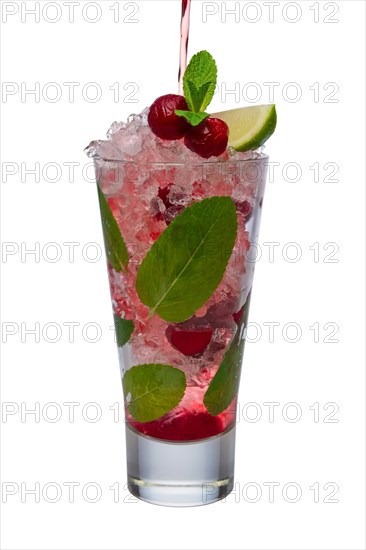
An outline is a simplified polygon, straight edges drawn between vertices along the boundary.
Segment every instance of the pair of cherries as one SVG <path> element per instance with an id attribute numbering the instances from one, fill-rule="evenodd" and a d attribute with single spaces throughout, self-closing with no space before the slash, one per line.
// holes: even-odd
<path id="1" fill-rule="evenodd" d="M 159 97 L 152 105 L 148 117 L 148 124 L 155 135 L 164 140 L 178 140 L 184 138 L 184 142 L 187 148 L 202 157 L 207 159 L 213 156 L 218 156 L 225 152 L 228 142 L 228 136 L 229 130 L 227 124 L 220 119 L 208 117 L 196 126 L 192 126 L 185 118 L 175 114 L 175 110 L 189 110 L 187 103 L 184 97 L 179 95 L 170 94 Z"/>

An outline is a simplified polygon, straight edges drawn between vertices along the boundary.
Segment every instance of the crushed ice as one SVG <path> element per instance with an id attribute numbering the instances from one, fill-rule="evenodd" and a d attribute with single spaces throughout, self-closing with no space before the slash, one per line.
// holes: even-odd
<path id="1" fill-rule="evenodd" d="M 130 114 L 126 122 L 114 121 L 107 132 L 107 140 L 96 140 L 91 142 L 85 150 L 86 154 L 91 158 L 101 158 L 116 161 L 132 161 L 148 163 L 171 163 L 200 164 L 204 162 L 202 158 L 185 147 L 183 140 L 166 141 L 154 136 L 148 125 L 148 118 L 149 108 L 145 108 L 140 114 Z M 229 160 L 236 161 L 248 160 L 260 158 L 263 154 L 261 149 L 240 153 L 229 147 L 225 153 L 219 157 L 210 157 L 209 162 L 220 162 Z"/>

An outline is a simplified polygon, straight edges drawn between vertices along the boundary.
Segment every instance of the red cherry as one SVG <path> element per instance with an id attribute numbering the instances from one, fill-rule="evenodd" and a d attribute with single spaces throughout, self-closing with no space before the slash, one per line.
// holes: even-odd
<path id="1" fill-rule="evenodd" d="M 192 127 L 186 135 L 184 141 L 186 146 L 192 151 L 204 158 L 209 158 L 212 156 L 218 156 L 225 152 L 228 142 L 228 136 L 229 130 L 227 124 L 222 120 L 214 118 L 207 118 L 198 125 L 199 126 Z"/>
<path id="2" fill-rule="evenodd" d="M 180 117 L 175 114 L 175 109 L 184 110 L 188 110 L 188 106 L 184 97 L 182 96 L 171 94 L 170 94 L 157 98 L 150 108 L 148 119 L 148 123 L 153 133 L 162 139 L 171 140 L 182 139 L 191 127 L 187 120 L 183 117 Z"/>
<path id="3" fill-rule="evenodd" d="M 198 356 L 202 354 L 210 342 L 212 337 L 213 331 L 211 327 L 203 328 L 183 329 L 170 325 L 166 330 L 166 337 L 173 347 L 182 353 L 187 356 Z"/>

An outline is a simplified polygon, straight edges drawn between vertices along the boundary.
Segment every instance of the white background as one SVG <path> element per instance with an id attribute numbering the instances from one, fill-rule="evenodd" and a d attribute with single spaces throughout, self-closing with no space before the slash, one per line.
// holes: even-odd
<path id="1" fill-rule="evenodd" d="M 99 11 L 80 0 L 72 24 L 66 2 L 39 2 L 40 22 L 27 12 L 36 2 L 2 2 L 2 117 L 2 192 L 3 284 L 2 301 L 3 355 L 2 378 L 2 549 L 364 549 L 364 373 L 363 356 L 364 152 L 364 32 L 365 6 L 363 1 L 275 3 L 272 23 L 268 2 L 236 2 L 237 15 L 225 15 L 225 8 L 235 8 L 235 2 L 193 2 L 190 53 L 207 48 L 218 61 L 220 90 L 212 103 L 213 112 L 245 104 L 276 102 L 278 110 L 278 130 L 267 146 L 275 176 L 268 185 L 261 230 L 262 259 L 258 260 L 250 319 L 252 343 L 247 344 L 240 396 L 241 416 L 237 426 L 236 492 L 224 502 L 197 509 L 174 509 L 152 506 L 129 497 L 125 485 L 125 453 L 119 372 L 104 259 L 91 261 L 102 241 L 95 186 L 83 149 L 91 139 L 103 138 L 110 123 L 139 111 L 161 94 L 176 92 L 180 4 L 179 0 L 119 2 L 119 15 L 116 2 L 98 1 Z M 77 402 L 74 422 L 70 422 L 67 402 Z M 90 421 L 98 410 L 86 404 L 96 402 L 103 417 L 97 422 Z M 69 502 L 68 482 L 76 482 L 74 502 Z M 73 100 L 65 82 L 79 83 Z M 41 500 L 25 492 L 39 484 Z M 76 323 L 74 342 L 70 342 L 68 323 Z M 267 322 L 279 323 L 271 341 Z M 96 82 L 102 97 L 93 103 L 96 90 L 87 83 Z M 40 97 L 23 93 L 39 85 Z M 119 423 L 110 408 L 120 403 Z M 40 418 L 24 412 L 40 406 Z M 271 422 L 268 403 L 278 403 Z M 268 482 L 278 483 L 270 500 Z M 135 90 L 136 103 L 127 103 L 129 93 Z M 268 243 L 277 243 L 271 262 Z M 266 83 L 276 83 L 272 99 Z M 241 94 L 225 96 L 225 86 Z M 74 260 L 66 243 L 75 243 Z M 109 88 L 119 82 L 119 97 Z M 99 489 L 99 502 L 90 503 Z M 204 20 L 205 10 L 215 12 Z M 25 332 L 33 327 L 39 335 Z M 110 487 L 120 487 L 119 496 Z"/>

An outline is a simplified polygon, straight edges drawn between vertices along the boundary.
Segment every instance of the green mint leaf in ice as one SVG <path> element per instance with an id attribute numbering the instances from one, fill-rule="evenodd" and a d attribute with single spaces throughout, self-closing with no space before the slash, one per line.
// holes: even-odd
<path id="1" fill-rule="evenodd" d="M 151 314 L 156 313 L 166 321 L 178 323 L 187 320 L 208 300 L 221 281 L 232 253 L 237 233 L 237 217 L 234 202 L 230 197 L 210 197 L 189 207 L 179 214 L 155 242 L 140 265 L 137 276 L 136 287 L 140 300 L 151 309 Z"/>
<path id="2" fill-rule="evenodd" d="M 209 114 L 204 112 L 194 113 L 190 111 L 176 110 L 175 113 L 177 115 L 186 118 L 188 121 L 192 126 L 196 126 L 200 124 L 205 119 L 210 116 Z"/>
<path id="3" fill-rule="evenodd" d="M 120 317 L 114 314 L 114 321 L 115 329 L 117 344 L 120 347 L 124 346 L 130 339 L 134 329 L 134 322 L 131 320 L 127 320 Z"/>
<path id="4" fill-rule="evenodd" d="M 97 185 L 103 233 L 107 258 L 114 270 L 118 272 L 122 271 L 126 272 L 129 259 L 127 248 L 119 229 L 118 225 L 114 217 L 107 200 L 98 183 Z"/>
<path id="5" fill-rule="evenodd" d="M 193 56 L 184 74 L 183 85 L 184 95 L 190 110 L 195 113 L 204 112 L 211 101 L 215 91 L 217 79 L 217 68 L 216 63 L 212 56 L 206 51 L 201 51 Z"/>
<path id="6" fill-rule="evenodd" d="M 227 409 L 238 392 L 240 379 L 241 368 L 244 350 L 244 342 L 243 331 L 247 325 L 250 299 L 250 294 L 243 308 L 241 322 L 226 352 L 222 361 L 205 394 L 203 402 L 208 411 L 211 415 L 215 416 Z"/>
<path id="7" fill-rule="evenodd" d="M 205 406 L 210 414 L 216 416 L 225 410 L 230 404 L 237 393 L 239 386 L 241 365 L 243 356 L 244 342 L 240 338 L 240 329 L 238 328 L 235 335 L 230 344 L 219 367 L 206 392 L 203 401 Z"/>
<path id="8" fill-rule="evenodd" d="M 170 365 L 158 364 L 146 364 L 133 367 L 126 371 L 123 378 L 123 387 L 124 395 L 129 414 L 138 422 L 149 422 L 157 419 L 163 416 L 177 406 L 180 402 L 185 392 L 186 384 L 186 380 L 184 372 Z"/>

